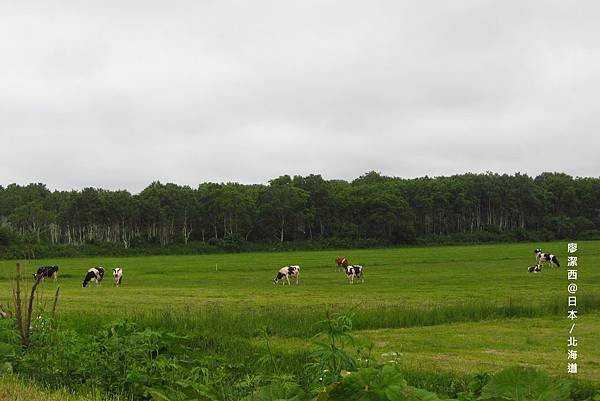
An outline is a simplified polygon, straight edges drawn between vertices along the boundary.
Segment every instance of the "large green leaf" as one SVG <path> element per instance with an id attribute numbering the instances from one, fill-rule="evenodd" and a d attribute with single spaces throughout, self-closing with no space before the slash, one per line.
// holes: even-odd
<path id="1" fill-rule="evenodd" d="M 545 372 L 540 370 L 524 367 L 512 367 L 504 370 L 496 374 L 483 389 L 480 400 L 501 401 L 507 400 L 522 401 L 568 401 L 570 398 L 570 386 L 568 381 L 553 379 Z"/>
<path id="2" fill-rule="evenodd" d="M 341 382 L 329 387 L 325 393 L 327 395 L 319 398 L 331 401 L 389 401 L 404 400 L 407 398 L 401 398 L 401 392 L 407 385 L 400 372 L 395 366 L 387 365 L 382 367 L 372 368 L 364 368 L 350 374 L 343 378 Z"/>
<path id="3" fill-rule="evenodd" d="M 272 383 L 272 384 L 258 388 L 253 394 L 242 399 L 241 401 L 307 401 L 310 399 L 308 395 L 301 387 L 296 384 L 290 383 Z"/>
<path id="4" fill-rule="evenodd" d="M 15 345 L 2 342 L 0 342 L 0 358 L 3 358 L 14 357 L 16 353 L 15 350 Z"/>
<path id="5" fill-rule="evenodd" d="M 391 401 L 440 401 L 439 397 L 434 393 L 421 389 L 410 386 L 406 386 L 399 391 L 388 395 L 388 399 Z"/>

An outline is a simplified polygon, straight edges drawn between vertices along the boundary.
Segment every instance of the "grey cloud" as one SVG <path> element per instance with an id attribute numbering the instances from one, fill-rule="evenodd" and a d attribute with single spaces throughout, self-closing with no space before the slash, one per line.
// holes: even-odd
<path id="1" fill-rule="evenodd" d="M 139 190 L 155 179 L 191 185 L 204 181 L 264 182 L 280 174 L 322 173 L 325 177 L 351 179 L 371 169 L 398 176 L 446 175 L 471 171 L 524 172 L 534 175 L 544 171 L 560 171 L 583 176 L 600 176 L 597 134 L 600 118 L 595 110 L 600 98 L 598 4 L 589 0 L 572 4 L 556 1 L 514 3 L 497 1 L 361 2 L 356 1 L 250 2 L 142 1 L 87 3 L 64 1 L 52 3 L 0 4 L 0 47 L 5 61 L 0 66 L 0 133 L 2 137 L 0 183 L 43 181 L 53 188 L 67 189 L 94 186 Z"/>

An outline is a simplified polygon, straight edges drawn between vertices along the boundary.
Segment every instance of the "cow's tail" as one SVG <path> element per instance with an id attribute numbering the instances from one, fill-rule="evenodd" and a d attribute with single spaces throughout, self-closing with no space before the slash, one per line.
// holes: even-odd
<path id="1" fill-rule="evenodd" d="M 557 267 L 560 267 L 560 264 L 556 256 L 554 255 L 553 254 L 552 261 L 552 262 L 556 264 Z"/>

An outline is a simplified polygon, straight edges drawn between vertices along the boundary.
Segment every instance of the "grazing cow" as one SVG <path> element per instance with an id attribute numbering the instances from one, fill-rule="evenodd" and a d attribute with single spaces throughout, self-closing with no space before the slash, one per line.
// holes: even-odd
<path id="1" fill-rule="evenodd" d="M 363 274 L 364 270 L 362 265 L 350 265 L 345 267 L 345 271 L 347 276 L 350 283 L 353 284 L 355 278 L 358 279 L 360 278 L 363 283 L 364 283 L 364 279 Z"/>
<path id="2" fill-rule="evenodd" d="M 550 264 L 551 268 L 553 266 L 560 267 L 560 264 L 556 256 L 552 254 L 548 253 L 543 253 L 541 249 L 535 249 L 534 254 L 535 252 L 537 265 L 540 266 L 543 264 Z"/>
<path id="3" fill-rule="evenodd" d="M 536 265 L 534 266 L 529 266 L 528 268 L 528 272 L 531 273 L 536 273 L 541 272 L 541 267 L 540 265 Z"/>
<path id="4" fill-rule="evenodd" d="M 88 269 L 87 273 L 85 277 L 82 286 L 86 288 L 91 281 L 95 281 L 97 287 L 101 282 L 103 278 L 105 272 L 103 267 L 93 267 L 89 269 Z"/>
<path id="5" fill-rule="evenodd" d="M 343 257 L 339 257 L 335 259 L 335 261 L 339 269 L 340 268 L 345 269 L 349 264 L 347 258 Z"/>
<path id="6" fill-rule="evenodd" d="M 121 284 L 123 273 L 122 268 L 118 267 L 117 268 L 113 268 L 112 271 L 113 278 L 116 286 L 119 287 Z"/>
<path id="7" fill-rule="evenodd" d="M 287 280 L 288 285 L 292 285 L 290 283 L 289 277 L 292 277 L 296 279 L 296 284 L 298 284 L 300 270 L 300 266 L 296 265 L 290 265 L 280 269 L 277 274 L 273 281 L 274 285 L 281 281 L 284 286 Z"/>
<path id="8" fill-rule="evenodd" d="M 32 274 L 36 280 L 39 278 L 52 277 L 56 282 L 58 275 L 58 270 L 59 270 L 58 266 L 54 265 L 55 266 L 42 266 L 38 268 L 36 273 Z"/>

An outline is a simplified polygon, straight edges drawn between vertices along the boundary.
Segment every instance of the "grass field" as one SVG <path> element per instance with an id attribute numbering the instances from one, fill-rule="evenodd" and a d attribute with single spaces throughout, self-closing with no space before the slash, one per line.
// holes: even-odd
<path id="1" fill-rule="evenodd" d="M 45 389 L 41 389 L 37 386 L 30 384 L 25 381 L 10 377 L 0 377 L 0 400 L 5 401 L 98 401 L 100 398 L 85 396 L 77 396 L 69 394 L 64 391 L 49 391 Z"/>
<path id="2" fill-rule="evenodd" d="M 567 262 L 566 241 L 546 244 L 512 244 L 367 250 L 114 258 L 99 258 L 22 261 L 22 267 L 29 277 L 40 264 L 56 264 L 61 267 L 58 285 L 49 280 L 43 282 L 39 303 L 49 309 L 56 286 L 60 286 L 59 318 L 63 324 L 80 331 L 93 331 L 109 320 L 126 317 L 145 326 L 158 327 L 180 332 L 210 333 L 260 344 L 259 331 L 266 328 L 271 335 L 275 349 L 283 353 L 310 349 L 317 322 L 323 319 L 327 310 L 352 311 L 355 337 L 364 349 L 371 347 L 372 357 L 380 362 L 393 359 L 409 368 L 443 372 L 474 373 L 520 364 L 543 367 L 556 376 L 566 376 L 567 340 L 571 322 L 567 317 Z M 580 378 L 600 382 L 600 242 L 582 240 L 579 244 L 578 321 Z M 365 283 L 351 285 L 332 262 L 338 255 L 365 266 Z M 533 250 L 538 246 L 557 254 L 562 268 L 546 268 L 539 274 L 528 274 L 526 268 L 535 262 Z M 0 261 L 0 302 L 10 304 L 15 261 Z M 272 279 L 279 268 L 291 264 L 301 264 L 300 285 L 273 286 Z M 80 288 L 87 267 L 102 265 L 107 269 L 107 276 L 100 287 Z M 115 289 L 109 269 L 120 265 L 124 271 L 123 286 Z"/>

